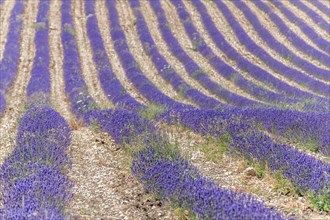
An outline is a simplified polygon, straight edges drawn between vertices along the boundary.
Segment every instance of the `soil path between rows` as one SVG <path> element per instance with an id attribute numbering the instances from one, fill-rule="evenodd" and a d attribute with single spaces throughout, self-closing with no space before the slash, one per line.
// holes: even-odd
<path id="1" fill-rule="evenodd" d="M 33 23 L 36 19 L 38 8 L 38 2 L 33 0 L 26 3 L 25 11 L 23 15 L 23 27 L 21 35 L 21 48 L 18 66 L 17 70 L 16 77 L 10 89 L 6 94 L 7 106 L 3 116 L 0 120 L 0 164 L 2 164 L 4 160 L 10 153 L 14 149 L 15 145 L 15 141 L 18 125 L 19 120 L 25 112 L 26 90 L 30 78 L 35 52 L 35 48 L 34 39 L 35 31 Z"/>
<path id="2" fill-rule="evenodd" d="M 9 0 L 10 1 L 5 1 L 0 7 L 0 30 L 0 60 L 2 60 L 5 47 L 7 40 L 7 36 L 9 29 L 11 13 L 13 8 L 15 4 L 15 1 L 11 1 Z"/>

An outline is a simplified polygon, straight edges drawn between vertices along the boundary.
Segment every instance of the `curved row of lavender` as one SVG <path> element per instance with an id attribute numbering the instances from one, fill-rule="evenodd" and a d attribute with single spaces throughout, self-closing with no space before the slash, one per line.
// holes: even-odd
<path id="1" fill-rule="evenodd" d="M 321 36 L 311 27 L 303 20 L 297 16 L 287 8 L 285 6 L 281 1 L 277 0 L 272 0 L 271 2 L 275 7 L 279 9 L 284 16 L 289 20 L 297 25 L 302 32 L 313 42 L 317 45 L 319 49 L 327 53 L 328 54 L 330 54 L 330 42 Z"/>
<path id="2" fill-rule="evenodd" d="M 47 15 L 49 8 L 49 0 L 40 0 L 38 10 L 37 21 L 35 27 L 36 34 L 34 39 L 36 47 L 36 51 L 30 78 L 27 89 L 27 111 L 19 121 L 15 147 L 12 153 L 5 160 L 0 169 L 0 189 L 2 197 L 3 208 L 0 209 L 0 219 L 65 219 L 65 214 L 64 209 L 66 205 L 71 199 L 72 195 L 70 191 L 72 184 L 66 175 L 66 171 L 70 168 L 71 162 L 70 158 L 67 156 L 66 151 L 71 141 L 71 131 L 66 121 L 60 114 L 50 107 L 49 98 L 50 87 L 49 72 L 48 20 Z"/>
<path id="3" fill-rule="evenodd" d="M 202 108 L 214 108 L 222 106 L 223 104 L 213 98 L 207 96 L 196 89 L 195 89 L 185 82 L 176 72 L 166 60 L 159 52 L 149 32 L 143 19 L 137 19 L 135 23 L 140 41 L 143 46 L 145 52 L 150 58 L 157 70 L 157 73 L 166 81 L 171 84 L 173 89 L 180 94 L 181 94 L 187 99 L 192 101 Z"/>
<path id="4" fill-rule="evenodd" d="M 162 33 L 164 39 L 171 50 L 172 54 L 184 65 L 185 69 L 189 74 L 193 78 L 197 80 L 203 87 L 207 89 L 212 93 L 231 104 L 238 106 L 259 106 L 263 104 L 248 99 L 231 92 L 222 87 L 218 84 L 211 80 L 208 76 L 184 51 L 176 39 L 168 28 L 163 28 L 166 29 Z M 168 74 L 177 75 L 171 66 L 167 62 L 159 53 L 157 47 L 154 42 L 152 38 L 145 22 L 142 13 L 138 10 L 139 5 L 139 1 L 131 1 L 131 6 L 133 10 L 135 17 L 137 18 L 136 23 L 136 27 L 141 43 L 150 49 L 148 55 L 151 57 L 154 64 L 156 67 L 157 65 L 161 72 L 165 72 Z M 159 26 L 163 26 L 161 24 L 159 21 Z M 186 87 L 185 92 L 189 89 Z M 203 109 L 207 106 L 202 106 Z"/>
<path id="5" fill-rule="evenodd" d="M 293 46 L 302 52 L 315 59 L 319 61 L 323 64 L 327 66 L 329 66 L 329 59 L 330 59 L 329 55 L 322 52 L 306 43 L 303 39 L 298 36 L 295 32 L 291 31 L 284 21 L 275 13 L 273 11 L 269 6 L 260 0 L 255 0 L 257 1 L 252 1 L 259 9 L 266 13 L 281 32 L 286 38 L 287 40 L 291 42 Z M 328 80 L 329 80 L 329 74 L 327 75 L 320 74 L 319 72 L 313 72 L 312 75 L 321 79 Z M 312 1 L 315 2 L 317 1 Z"/>
<path id="6" fill-rule="evenodd" d="M 311 101 L 306 102 L 304 110 L 326 110 L 329 108 L 328 104 L 328 99 L 322 98 L 300 90 L 274 77 L 270 74 L 259 67 L 249 62 L 243 57 L 228 43 L 217 29 L 209 16 L 206 12 L 204 5 L 194 0 L 193 2 L 199 10 L 204 8 L 202 15 L 202 19 L 211 36 L 219 48 L 230 58 L 235 60 L 240 68 L 248 71 L 255 78 L 266 83 L 275 88 L 280 92 L 284 93 L 286 96 L 275 93 L 272 93 L 267 90 L 260 90 L 260 87 L 253 84 L 253 89 L 249 93 L 257 97 L 266 96 L 266 100 L 271 103 L 278 103 L 276 102 L 291 104 L 298 102 L 288 97 L 291 97 L 299 100 L 306 99 Z M 181 19 L 192 42 L 198 42 L 197 49 L 203 55 L 208 58 L 210 63 L 214 64 L 219 73 L 223 75 L 226 78 L 230 79 L 236 76 L 241 76 L 236 79 L 236 84 L 242 89 L 242 85 L 248 86 L 251 83 L 246 83 L 247 80 L 237 73 L 228 65 L 222 66 L 217 61 L 221 59 L 214 54 L 201 37 L 192 23 L 189 14 L 184 10 L 182 2 L 178 1 L 173 2 L 180 5 L 180 12 Z M 175 38 L 171 33 L 165 14 L 158 1 L 151 1 L 151 5 L 158 19 L 159 28 L 165 41 L 171 49 L 173 54 L 181 61 L 189 61 L 186 57 L 183 59 L 177 56 L 183 56 L 184 54 L 180 46 Z M 196 68 L 196 66 L 192 64 L 191 68 Z M 254 91 L 259 91 L 257 96 Z"/>
<path id="7" fill-rule="evenodd" d="M 240 114 L 245 118 L 253 118 L 256 123 L 262 123 L 262 125 L 268 132 L 276 132 L 276 135 L 287 136 L 292 140 L 298 140 L 304 144 L 312 140 L 316 142 L 312 150 L 321 152 L 327 155 L 329 143 L 326 133 L 327 131 L 327 119 L 324 115 L 316 113 L 304 113 L 297 111 L 292 111 L 288 110 L 284 111 L 279 109 L 265 109 L 263 108 L 258 110 L 248 109 Z M 116 78 L 114 74 L 104 48 L 103 41 L 99 32 L 97 21 L 93 7 L 86 7 L 87 25 L 87 30 L 90 42 L 92 46 L 94 59 L 98 71 L 101 84 L 104 91 L 109 98 L 110 96 L 110 101 L 115 100 L 115 104 L 119 104 L 119 106 L 126 106 L 121 104 L 119 100 L 123 100 L 124 104 L 128 99 L 131 104 L 133 99 L 129 96 Z M 139 1 L 132 1 L 131 5 L 136 15 L 139 11 Z M 124 107 L 127 109 L 144 109 L 138 102 L 137 105 L 130 104 L 129 107 Z M 227 111 L 231 110 L 230 106 L 223 106 Z M 299 125 L 292 119 L 299 118 Z M 269 120 L 270 118 L 274 119 L 278 117 L 282 120 Z M 143 24 L 139 24 L 139 20 L 137 20 L 136 25 L 138 26 Z M 146 34 L 148 29 L 143 29 Z M 88 4 L 94 4 L 92 1 Z"/>
<path id="8" fill-rule="evenodd" d="M 315 196 L 322 195 L 326 198 L 325 202 L 329 200 L 330 180 L 330 164 L 322 161 L 306 154 L 296 149 L 285 144 L 274 142 L 270 137 L 259 131 L 253 121 L 249 123 L 248 119 L 241 116 L 240 108 L 235 111 L 233 108 L 230 112 L 226 111 L 204 110 L 198 109 L 194 110 L 172 109 L 160 115 L 159 120 L 164 121 L 168 123 L 179 124 L 185 127 L 203 135 L 209 135 L 216 138 L 224 135 L 229 134 L 232 139 L 230 147 L 233 151 L 243 156 L 249 160 L 253 161 L 268 167 L 274 172 L 281 173 L 285 178 L 290 180 L 297 190 L 306 195 L 310 195 Z M 329 155 L 329 146 L 327 146 L 328 153 Z M 327 119 L 330 117 L 327 114 Z"/>
<path id="9" fill-rule="evenodd" d="M 205 57 L 206 57 L 210 65 L 212 65 L 217 72 L 225 78 L 231 81 L 241 89 L 257 98 L 266 102 L 286 102 L 291 103 L 293 100 L 284 96 L 284 95 L 272 92 L 257 85 L 243 77 L 240 73 L 238 73 L 229 65 L 224 62 L 220 57 L 216 56 L 208 45 L 204 41 L 193 25 L 189 16 L 184 15 L 184 17 L 179 13 L 180 18 L 191 41 L 196 47 L 195 49 L 199 52 Z M 151 1 L 150 3 L 158 19 L 159 23 L 161 23 L 163 27 L 168 23 L 165 16 L 162 8 L 159 1 Z M 181 2 L 174 1 L 175 4 Z"/>
<path id="10" fill-rule="evenodd" d="M 244 30 L 237 21 L 230 10 L 228 8 L 221 0 L 216 0 L 215 2 L 218 8 L 223 14 L 225 18 L 233 30 L 236 36 L 242 45 L 244 45 L 246 49 L 256 56 L 272 69 L 281 75 L 285 76 L 287 78 L 292 80 L 301 85 L 306 87 L 312 91 L 323 95 L 329 97 L 330 86 L 320 81 L 316 80 L 309 76 L 297 70 L 287 66 L 275 59 L 268 53 L 262 48 L 255 43 Z M 196 0 L 197 1 L 193 1 L 198 11 L 203 11 L 200 1 Z M 284 50 L 286 48 L 279 45 L 273 45 L 275 44 L 274 40 L 267 43 L 272 45 L 273 48 L 277 47 Z M 292 59 L 295 59 L 295 62 L 298 62 L 298 58 L 290 53 L 288 53 L 287 56 L 292 56 Z M 235 1 L 235 4 L 242 3 L 241 1 Z M 305 67 L 304 62 L 300 61 L 299 60 L 300 66 L 302 62 Z M 207 26 L 207 22 L 203 24 Z M 254 21 L 253 24 L 257 24 Z M 279 49 L 277 52 L 281 52 Z M 256 31 L 258 29 L 255 27 Z M 265 35 L 265 32 L 262 34 Z"/>
<path id="11" fill-rule="evenodd" d="M 330 34 L 329 23 L 329 22 L 325 20 L 313 10 L 304 4 L 302 1 L 298 0 L 292 1 L 294 0 L 290 0 L 290 2 L 294 5 L 300 10 L 305 12 L 315 23 L 316 24 L 329 34 Z"/>
<path id="12" fill-rule="evenodd" d="M 294 54 L 294 52 L 289 50 L 288 48 L 273 37 L 272 33 L 268 30 L 262 25 L 257 17 L 243 1 L 234 1 L 235 6 L 244 13 L 245 17 L 252 25 L 254 29 L 267 45 L 283 57 L 283 58 L 288 59 L 297 67 L 303 70 L 307 73 L 312 75 L 316 73 L 321 76 L 327 80 L 330 80 L 330 71 L 323 68 L 318 67 L 305 59 L 301 58 Z M 328 61 L 325 65 L 330 66 L 330 56 L 326 56 Z"/>
<path id="13" fill-rule="evenodd" d="M 89 97 L 86 85 L 83 83 L 83 79 L 80 70 L 80 65 L 79 56 L 76 43 L 73 32 L 74 30 L 70 11 L 71 7 L 71 1 L 62 1 L 62 42 L 64 50 L 64 62 L 63 66 L 66 88 L 66 92 L 72 105 L 72 110 L 80 117 L 84 118 L 84 122 L 88 124 L 95 121 L 99 124 L 101 129 L 108 132 L 118 144 L 130 144 L 138 149 L 139 145 L 135 145 L 134 137 L 140 137 L 141 145 L 148 147 L 144 149 L 157 149 L 153 144 L 158 144 L 157 155 L 146 154 L 145 150 L 133 155 L 135 175 L 141 175 L 139 169 L 144 168 L 146 175 L 154 176 L 153 174 L 172 164 L 178 164 L 171 170 L 179 176 L 186 175 L 182 180 L 174 182 L 160 182 L 166 185 L 160 185 L 152 191 L 155 193 L 163 192 L 164 199 L 174 199 L 169 193 L 173 192 L 171 189 L 178 191 L 184 186 L 188 187 L 182 197 L 179 205 L 193 210 L 200 217 L 208 216 L 213 218 L 218 217 L 220 212 L 225 217 L 245 216 L 283 219 L 276 211 L 267 208 L 261 203 L 249 196 L 238 194 L 221 189 L 208 180 L 204 179 L 197 172 L 187 175 L 195 169 L 177 155 L 177 159 L 170 160 L 162 150 L 165 146 L 161 145 L 161 138 L 157 133 L 156 128 L 138 114 L 124 110 L 119 109 L 115 110 L 99 110 L 93 99 Z M 94 12 L 94 2 L 85 0 L 85 12 L 89 15 Z M 115 2 L 107 1 L 107 7 L 111 15 L 115 17 Z M 166 178 L 167 173 L 158 173 L 158 176 L 163 176 L 159 180 Z M 192 175 L 200 177 L 197 179 L 191 179 Z M 148 160 L 143 160 L 144 156 L 149 156 Z M 119 26 L 114 26 L 116 31 Z M 209 195 L 215 195 L 211 198 Z M 241 210 L 243 206 L 245 209 Z"/>
<path id="14" fill-rule="evenodd" d="M 315 7 L 326 15 L 329 15 L 330 14 L 330 10 L 329 5 L 325 5 L 319 0 L 313 0 L 315 1 L 311 1 L 311 2 Z"/>
<path id="15" fill-rule="evenodd" d="M 25 6 L 23 0 L 16 0 L 15 4 L 11 12 L 9 22 L 9 26 L 5 48 L 3 53 L 3 57 L 0 61 L 0 116 L 6 108 L 6 102 L 5 95 L 11 86 L 16 76 L 17 68 L 19 60 L 20 52 L 20 43 L 22 27 L 22 15 L 24 11 Z"/>

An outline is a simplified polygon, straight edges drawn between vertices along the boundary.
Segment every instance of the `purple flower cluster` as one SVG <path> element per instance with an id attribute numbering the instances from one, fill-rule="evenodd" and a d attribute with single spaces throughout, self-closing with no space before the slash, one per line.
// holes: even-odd
<path id="1" fill-rule="evenodd" d="M 120 61 L 125 70 L 127 77 L 144 97 L 151 102 L 158 105 L 162 105 L 168 107 L 173 107 L 192 108 L 192 106 L 180 103 L 172 99 L 164 94 L 155 87 L 144 75 L 130 51 L 126 41 L 126 38 L 121 26 L 116 8 L 115 9 L 116 4 L 114 0 L 106 1 L 106 6 L 108 10 L 108 18 L 110 26 L 110 32 L 111 38 L 114 44 L 114 47 L 120 59 Z"/>
<path id="2" fill-rule="evenodd" d="M 62 17 L 61 21 L 62 33 L 62 41 L 64 57 L 63 62 L 63 67 L 65 83 L 65 91 L 71 104 L 71 109 L 79 118 L 83 118 L 86 113 L 92 110 L 97 108 L 95 101 L 89 95 L 87 87 L 81 73 L 80 59 L 77 47 L 77 43 L 75 39 L 75 35 L 72 18 L 71 11 L 71 1 L 62 1 Z"/>
<path id="3" fill-rule="evenodd" d="M 6 158 L 0 170 L 0 189 L 2 197 L 2 202 L 4 206 L 0 211 L 0 219 L 65 219 L 64 207 L 72 196 L 70 189 L 72 185 L 65 173 L 70 168 L 71 162 L 70 158 L 66 154 L 66 150 L 70 144 L 71 140 L 71 132 L 68 125 L 64 119 L 58 112 L 49 107 L 49 94 L 50 90 L 49 69 L 48 24 L 47 18 L 49 7 L 49 0 L 40 0 L 38 8 L 37 22 L 35 24 L 36 35 L 35 36 L 36 52 L 33 64 L 31 76 L 27 89 L 28 101 L 28 110 L 19 122 L 19 126 L 16 138 L 16 145 L 14 150 L 9 157 Z"/>
<path id="4" fill-rule="evenodd" d="M 283 93 L 287 96 L 297 99 L 301 98 L 308 99 L 314 98 L 323 102 L 327 103 L 327 99 L 326 101 L 318 97 L 306 92 L 300 90 L 278 79 L 271 74 L 264 70 L 258 66 L 253 64 L 247 60 L 226 41 L 224 37 L 215 25 L 210 16 L 207 12 L 205 6 L 199 1 L 192 1 L 201 15 L 202 21 L 206 29 L 217 46 L 220 49 L 231 59 L 235 61 L 240 69 L 246 71 L 253 77 L 258 80 L 266 83 L 281 93 Z M 181 20 L 184 21 L 185 20 L 190 21 L 191 19 L 189 15 L 186 11 L 181 1 L 172 1 L 177 6 L 177 10 L 181 16 Z M 286 97 L 286 99 L 269 95 L 269 102 L 283 102 L 293 103 L 297 101 Z M 185 22 L 186 29 L 187 33 L 189 31 L 193 36 L 193 33 L 197 33 L 197 31 L 191 22 Z M 195 35 L 195 39 L 199 42 L 204 42 L 201 46 L 206 47 L 205 43 L 200 35 Z M 321 106 L 322 109 L 328 108 L 326 104 L 322 103 L 321 105 L 317 104 L 318 108 L 313 108 L 313 110 L 317 110 Z M 210 57 L 213 53 L 210 52 L 209 54 L 204 54 Z"/>
<path id="5" fill-rule="evenodd" d="M 187 34 L 190 39 L 195 46 L 197 51 L 201 53 L 205 57 L 206 57 L 210 65 L 214 67 L 220 75 L 229 80 L 230 80 L 238 86 L 243 90 L 247 92 L 261 100 L 272 103 L 283 102 L 291 102 L 291 100 L 287 99 L 284 95 L 272 92 L 257 85 L 243 77 L 240 73 L 238 73 L 229 65 L 224 62 L 220 57 L 215 54 L 212 50 L 205 42 L 191 21 L 190 15 L 186 10 L 182 2 L 183 1 L 175 0 L 171 2 L 175 5 L 178 14 L 185 28 Z M 159 1 L 152 1 L 151 4 L 156 14 L 161 12 L 161 7 Z M 201 17 L 204 19 L 204 16 Z"/>
<path id="6" fill-rule="evenodd" d="M 48 106 L 43 108 L 33 108 L 26 112 L 20 121 L 16 141 L 16 147 L 9 157 L 6 158 L 0 170 L 0 189 L 4 206 L 0 211 L 0 219 L 64 219 L 64 207 L 72 196 L 70 189 L 73 186 L 64 172 L 70 167 L 70 159 L 65 152 L 71 141 L 71 133 L 68 125 L 61 115 Z"/>
<path id="7" fill-rule="evenodd" d="M 328 22 L 322 18 L 319 14 L 311 9 L 302 2 L 303 1 L 297 0 L 294 1 L 292 0 L 289 1 L 298 8 L 306 13 L 316 24 L 329 34 L 330 34 L 329 22 Z"/>
<path id="8" fill-rule="evenodd" d="M 0 95 L 0 117 L 4 111 L 6 107 L 6 101 L 5 97 L 1 92 Z"/>
<path id="9" fill-rule="evenodd" d="M 265 12 L 279 29 L 284 36 L 286 36 L 286 39 L 290 41 L 296 48 L 305 53 L 311 57 L 319 61 L 323 64 L 327 66 L 329 66 L 329 55 L 322 52 L 321 52 L 312 46 L 308 44 L 294 32 L 290 30 L 284 21 L 275 13 L 273 11 L 270 7 L 266 4 L 259 0 L 255 1 L 252 1 L 259 9 Z M 315 72 L 311 73 L 311 74 L 322 79 L 329 80 L 330 77 L 329 74 L 325 75 Z M 317 1 L 313 1 L 311 2 L 315 2 Z"/>
<path id="10" fill-rule="evenodd" d="M 204 87 L 214 94 L 220 98 L 225 100 L 229 103 L 239 106 L 251 106 L 262 105 L 259 103 L 240 96 L 227 90 L 223 88 L 218 84 L 211 80 L 205 72 L 186 54 L 177 40 L 173 35 L 171 31 L 168 27 L 168 23 L 163 11 L 160 7 L 158 13 L 156 14 L 159 24 L 158 26 L 166 43 L 171 50 L 172 54 L 184 65 L 186 71 Z M 132 9 L 135 13 L 135 16 L 140 20 L 139 24 L 137 21 L 137 28 L 141 27 L 140 35 L 148 33 L 149 35 L 149 32 L 145 24 L 143 16 L 139 10 L 140 6 L 139 1 L 130 1 Z M 161 59 L 158 62 L 157 57 L 159 56 L 153 54 L 157 49 L 153 42 L 151 38 L 147 45 L 151 48 L 149 54 L 153 55 L 154 63 L 158 63 L 163 59 Z M 166 74 L 174 73 L 174 70 L 171 68 L 166 68 Z M 167 67 L 170 65 L 166 65 L 164 62 L 161 64 Z M 150 38 L 144 37 L 148 40 Z"/>
<path id="11" fill-rule="evenodd" d="M 34 40 L 36 48 L 36 51 L 32 68 L 31 75 L 27 88 L 28 104 L 29 107 L 36 107 L 49 106 L 50 81 L 49 64 L 50 60 L 49 55 L 48 24 L 48 20 L 47 15 L 49 8 L 49 0 L 40 0 L 39 2 L 37 19 L 35 25 L 35 36 Z"/>
<path id="12" fill-rule="evenodd" d="M 236 152 L 242 155 L 248 159 L 266 165 L 275 172 L 280 172 L 293 183 L 293 185 L 303 192 L 307 192 L 322 193 L 324 189 L 329 190 L 330 184 L 330 165 L 295 149 L 287 145 L 276 143 L 270 138 L 258 130 L 254 123 L 243 117 L 240 109 L 228 111 L 202 110 L 199 109 L 193 110 L 173 109 L 164 113 L 160 119 L 169 123 L 173 123 L 182 125 L 198 133 L 205 135 L 210 135 L 214 137 L 220 137 L 227 133 L 232 137 L 231 149 Z M 280 126 L 275 122 L 274 124 Z"/>
<path id="13" fill-rule="evenodd" d="M 218 8 L 223 14 L 225 18 L 233 30 L 241 44 L 245 46 L 251 53 L 255 55 L 266 64 L 275 71 L 288 78 L 304 86 L 306 86 L 311 90 L 322 95 L 329 96 L 330 86 L 320 81 L 314 79 L 309 76 L 304 74 L 297 70 L 287 66 L 273 58 L 272 56 L 259 46 L 253 41 L 240 25 L 232 13 L 228 8 L 221 0 L 214 1 Z M 280 47 L 282 46 L 271 40 L 272 47 Z M 200 2 L 197 0 L 193 1 L 198 11 L 202 11 L 202 9 L 194 2 Z M 289 53 L 285 55 L 291 56 L 294 58 L 296 58 Z M 263 35 L 267 34 L 264 30 Z M 202 4 L 197 4 L 199 6 Z M 285 48 L 281 48 L 284 50 Z"/>
<path id="14" fill-rule="evenodd" d="M 330 156 L 330 136 L 327 134 L 330 134 L 330 113 L 308 112 L 302 112 L 294 110 L 266 109 L 259 108 L 261 109 L 250 109 L 240 110 L 238 115 L 242 115 L 242 117 L 252 121 L 256 123 L 261 123 L 262 127 L 268 131 L 273 133 L 278 136 L 286 137 L 288 139 L 292 141 L 297 141 L 303 144 L 307 144 L 315 141 L 315 151 L 319 151 L 325 155 Z"/>
<path id="15" fill-rule="evenodd" d="M 316 73 L 328 80 L 330 79 L 330 71 L 316 66 L 308 61 L 297 56 L 284 45 L 274 38 L 271 32 L 264 27 L 260 22 L 256 15 L 251 11 L 243 1 L 235 1 L 234 3 L 244 14 L 247 20 L 251 23 L 255 30 L 267 45 L 283 57 L 289 59 L 293 64 L 310 74 Z M 326 56 L 328 62 L 324 65 L 330 66 L 329 62 L 330 58 L 329 56 Z"/>
<path id="16" fill-rule="evenodd" d="M 220 188 L 213 182 L 201 176 L 197 169 L 179 156 L 175 156 L 171 158 L 164 156 L 167 154 L 161 150 L 157 151 L 152 147 L 147 147 L 140 152 L 133 155 L 133 159 L 132 170 L 134 175 L 138 177 L 140 181 L 144 184 L 146 190 L 155 194 L 163 201 L 169 201 L 177 206 L 189 210 L 200 219 L 286 219 L 273 209 L 265 207 L 264 204 L 258 201 L 250 195 L 246 194 L 242 194 Z"/>
<path id="17" fill-rule="evenodd" d="M 135 26 L 139 36 L 141 43 L 144 47 L 146 53 L 149 55 L 157 70 L 159 75 L 165 80 L 171 84 L 174 90 L 181 94 L 186 98 L 191 100 L 202 108 L 215 108 L 224 104 L 216 100 L 205 95 L 196 89 L 193 88 L 182 79 L 171 66 L 166 60 L 159 52 L 155 43 L 149 31 L 143 16 L 140 9 L 139 1 L 130 1 L 134 14 L 136 18 L 135 22 Z"/>
<path id="18" fill-rule="evenodd" d="M 281 1 L 277 0 L 272 0 L 271 3 L 280 10 L 285 17 L 292 22 L 294 22 L 305 35 L 313 42 L 317 45 L 319 49 L 329 54 L 330 48 L 330 42 L 327 40 L 323 38 L 312 28 L 307 24 L 302 19 L 298 17 L 292 12 L 287 8 L 285 6 Z"/>
<path id="19" fill-rule="evenodd" d="M 329 15 L 330 13 L 330 8 L 322 3 L 322 2 L 318 0 L 313 0 L 315 1 L 310 1 L 310 3 L 311 3 L 316 7 L 317 7 L 318 10 L 322 11 L 325 15 Z"/>
<path id="20" fill-rule="evenodd" d="M 11 15 L 9 21 L 9 28 L 7 36 L 7 42 L 6 40 L 5 50 L 3 54 L 3 57 L 0 62 L 0 96 L 2 96 L 0 100 L 5 98 L 4 95 L 9 89 L 13 82 L 15 78 L 20 54 L 20 48 L 21 44 L 20 44 L 22 25 L 22 14 L 24 11 L 24 2 L 21 0 L 17 0 L 12 10 Z M 6 101 L 0 101 L 0 115 L 4 110 L 6 105 Z"/>
<path id="21" fill-rule="evenodd" d="M 124 88 L 116 77 L 112 69 L 111 63 L 109 61 L 100 32 L 94 7 L 95 7 L 95 2 L 86 0 L 85 3 L 85 15 L 88 17 L 86 26 L 88 35 L 93 52 L 93 59 L 97 70 L 99 75 L 98 76 L 103 90 L 109 99 L 111 101 L 119 107 L 134 110 L 138 110 L 144 108 L 144 106 L 138 102 L 127 93 Z"/>

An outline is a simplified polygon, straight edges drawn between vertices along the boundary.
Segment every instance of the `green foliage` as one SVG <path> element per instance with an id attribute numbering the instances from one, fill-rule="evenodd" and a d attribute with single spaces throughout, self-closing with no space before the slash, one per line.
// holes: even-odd
<path id="1" fill-rule="evenodd" d="M 46 30 L 47 29 L 46 24 L 45 22 L 35 22 L 33 26 L 35 30 Z"/>
<path id="2" fill-rule="evenodd" d="M 330 212 L 330 188 L 325 188 L 321 194 L 311 194 L 309 197 L 310 200 L 314 207 L 321 211 Z"/>
<path id="3" fill-rule="evenodd" d="M 296 191 L 292 185 L 292 183 L 284 178 L 281 172 L 276 172 L 275 174 L 275 178 L 277 181 L 274 186 L 274 189 L 281 194 L 284 195 L 292 194 L 296 192 Z"/>
<path id="4" fill-rule="evenodd" d="M 139 113 L 143 118 L 150 120 L 152 120 L 154 119 L 165 111 L 166 108 L 164 106 L 152 104 L 150 105 L 149 105 L 147 109 L 141 110 L 140 109 Z"/>
<path id="5" fill-rule="evenodd" d="M 222 158 L 223 154 L 225 154 L 229 152 L 229 146 L 232 141 L 232 140 L 231 136 L 227 133 L 226 133 L 221 136 L 221 137 L 216 139 L 216 138 L 209 136 L 204 139 L 206 139 L 206 143 L 200 144 L 196 146 L 197 148 L 198 149 L 202 151 L 207 159 L 214 162 L 219 162 Z"/>

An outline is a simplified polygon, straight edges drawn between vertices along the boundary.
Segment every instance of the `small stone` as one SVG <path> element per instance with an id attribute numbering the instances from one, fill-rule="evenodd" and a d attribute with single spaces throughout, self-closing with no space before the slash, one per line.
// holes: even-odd
<path id="1" fill-rule="evenodd" d="M 249 168 L 246 168 L 243 172 L 245 175 L 250 176 L 257 176 L 257 174 L 256 170 L 252 167 L 247 167 Z"/>

